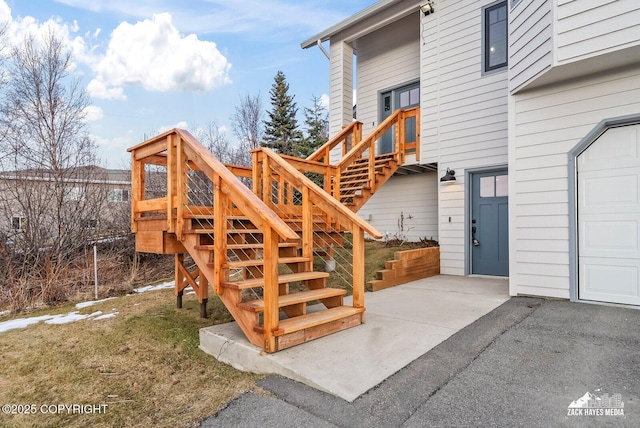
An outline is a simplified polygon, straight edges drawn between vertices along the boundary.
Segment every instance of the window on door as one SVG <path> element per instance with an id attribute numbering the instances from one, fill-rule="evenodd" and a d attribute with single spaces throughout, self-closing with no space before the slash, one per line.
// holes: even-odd
<path id="1" fill-rule="evenodd" d="M 418 82 L 410 85 L 404 86 L 381 94 L 380 113 L 380 124 L 398 109 L 404 109 L 419 106 L 420 102 L 420 87 Z M 395 147 L 393 128 L 384 134 L 379 143 L 379 153 L 389 153 L 394 151 Z M 407 142 L 416 141 L 416 123 L 415 118 L 408 118 L 406 122 L 405 134 Z M 408 149 L 407 153 L 415 152 L 415 149 Z"/>

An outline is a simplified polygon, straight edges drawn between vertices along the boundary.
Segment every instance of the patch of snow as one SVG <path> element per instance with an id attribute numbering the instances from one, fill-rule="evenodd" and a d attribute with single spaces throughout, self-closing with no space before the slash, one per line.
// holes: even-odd
<path id="1" fill-rule="evenodd" d="M 196 294 L 195 291 L 191 290 L 192 291 L 189 291 L 183 294 L 188 295 L 194 295 Z"/>
<path id="2" fill-rule="evenodd" d="M 170 281 L 164 283 L 137 288 L 132 291 L 135 293 L 142 293 L 150 291 L 154 291 L 164 289 L 173 288 L 175 285 L 175 281 Z"/>
<path id="3" fill-rule="evenodd" d="M 10 310 L 6 310 L 4 311 L 0 311 L 0 316 L 3 316 L 8 315 L 12 312 Z"/>
<path id="4" fill-rule="evenodd" d="M 80 315 L 78 311 L 74 311 L 67 314 L 56 315 L 50 319 L 45 321 L 46 324 L 54 324 L 56 325 L 69 323 L 89 318 L 103 314 L 101 311 L 97 311 L 90 314 L 81 314 Z"/>
<path id="5" fill-rule="evenodd" d="M 117 298 L 115 297 L 109 297 L 111 298 L 106 298 L 101 300 L 97 300 L 91 301 L 81 302 L 75 305 L 76 309 L 80 309 L 84 308 L 107 301 Z"/>
<path id="6" fill-rule="evenodd" d="M 96 320 L 100 320 L 112 318 L 113 318 L 120 313 L 118 312 L 112 312 L 112 313 L 101 315 L 92 319 L 95 321 Z"/>
<path id="7" fill-rule="evenodd" d="M 1 333 L 16 329 L 25 328 L 32 324 L 36 324 L 42 321 L 49 320 L 54 317 L 51 315 L 43 315 L 43 316 L 27 318 L 20 318 L 0 323 L 0 333 Z"/>

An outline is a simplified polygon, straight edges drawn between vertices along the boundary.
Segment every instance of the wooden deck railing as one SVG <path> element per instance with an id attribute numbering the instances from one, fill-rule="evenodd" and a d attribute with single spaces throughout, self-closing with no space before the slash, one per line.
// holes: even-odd
<path id="1" fill-rule="evenodd" d="M 375 238 L 381 238 L 382 234 L 353 212 L 332 197 L 282 157 L 267 148 L 253 149 L 254 180 L 253 180 L 254 192 L 262 197 L 262 201 L 281 216 L 298 217 L 301 221 L 302 256 L 311 258 L 313 254 L 314 240 L 314 218 L 319 214 L 323 216 L 325 226 L 335 225 L 331 231 L 350 231 L 353 239 L 352 277 L 353 293 L 353 307 L 364 308 L 364 232 Z"/>
<path id="2" fill-rule="evenodd" d="M 340 178 L 343 171 L 357 159 L 368 156 L 369 161 L 368 182 L 371 189 L 375 188 L 375 159 L 376 142 L 387 132 L 393 128 L 395 145 L 394 156 L 399 165 L 403 164 L 407 154 L 416 154 L 416 160 L 419 160 L 419 134 L 420 128 L 419 115 L 420 107 L 414 107 L 409 109 L 397 110 L 370 133 L 365 139 L 361 139 L 362 127 L 362 122 L 354 122 L 345 128 L 307 158 L 307 163 L 297 162 L 291 163 L 301 171 L 322 173 L 322 165 L 324 165 L 324 185 L 325 191 L 329 192 L 333 189 L 334 198 L 340 199 Z M 406 129 L 408 120 L 413 120 L 415 128 L 415 140 L 407 141 Z M 340 148 L 341 157 L 337 163 L 331 165 L 330 154 L 336 147 Z M 307 168 L 313 163 L 314 169 Z"/>
<path id="3" fill-rule="evenodd" d="M 263 296 L 264 306 L 261 343 L 267 351 L 275 351 L 275 336 L 279 323 L 279 242 L 301 242 L 302 256 L 307 258 L 305 269 L 313 271 L 314 239 L 314 223 L 321 214 L 328 225 L 336 225 L 338 232 L 349 231 L 353 236 L 353 307 L 364 308 L 364 233 L 380 239 L 382 234 L 324 191 L 297 169 L 331 176 L 336 167 L 307 160 L 284 159 L 267 148 L 253 150 L 253 168 L 224 165 L 209 152 L 187 131 L 174 129 L 129 149 L 132 154 L 132 231 L 138 231 L 140 221 L 151 216 L 166 222 L 160 231 L 175 235 L 176 240 L 185 242 L 184 251 L 189 252 L 199 268 L 190 276 L 176 254 L 176 269 L 195 288 L 209 283 L 225 302 L 222 283 L 228 281 L 227 238 L 227 216 L 231 213 L 248 219 L 258 230 L 263 242 Z M 195 219 L 207 219 L 210 223 L 214 248 L 212 261 L 204 260 L 193 245 L 186 245 L 194 231 L 187 230 Z M 145 182 L 147 165 L 166 167 L 166 196 L 146 199 Z M 249 322 L 236 318 L 234 305 L 226 305 L 248 337 L 256 334 Z M 193 198 L 196 176 L 203 180 L 202 173 L 206 176 L 207 184 L 198 188 L 200 196 Z M 300 234 L 296 233 L 287 222 L 294 219 L 300 222 Z M 196 275 L 201 275 L 199 285 L 194 279 Z"/>
<path id="4" fill-rule="evenodd" d="M 310 161 L 321 162 L 327 165 L 331 165 L 331 153 L 334 148 L 340 145 L 341 149 L 341 156 L 345 155 L 351 147 L 359 143 L 362 137 L 362 122 L 355 121 L 349 125 L 344 127 L 341 131 L 319 148 L 306 159 Z"/>

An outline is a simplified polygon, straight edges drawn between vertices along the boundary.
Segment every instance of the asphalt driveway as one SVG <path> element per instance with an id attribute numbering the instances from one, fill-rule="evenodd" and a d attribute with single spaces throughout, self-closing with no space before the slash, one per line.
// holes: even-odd
<path id="1" fill-rule="evenodd" d="M 625 308 L 529 298 L 512 298 L 501 306 L 463 329 L 350 403 L 297 382 L 277 376 L 269 376 L 258 382 L 267 394 L 246 393 L 234 400 L 223 410 L 203 422 L 201 427 L 319 427 L 328 426 L 351 427 L 465 427 L 472 426 L 527 427 L 640 426 L 640 310 Z M 580 408 L 582 397 L 591 399 L 591 408 Z"/>

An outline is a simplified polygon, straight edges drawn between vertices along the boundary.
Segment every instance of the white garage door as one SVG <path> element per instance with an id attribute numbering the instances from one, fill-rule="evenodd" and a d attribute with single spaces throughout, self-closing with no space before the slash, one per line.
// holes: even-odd
<path id="1" fill-rule="evenodd" d="M 639 199 L 640 183 L 640 124 L 609 129 L 578 157 L 578 229 L 579 299 L 636 305 L 640 305 L 640 284 L 639 280 L 640 268 L 640 203 Z"/>

